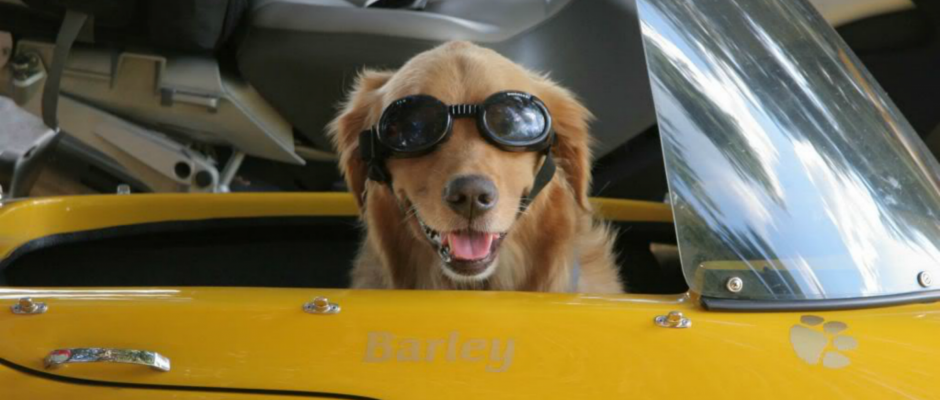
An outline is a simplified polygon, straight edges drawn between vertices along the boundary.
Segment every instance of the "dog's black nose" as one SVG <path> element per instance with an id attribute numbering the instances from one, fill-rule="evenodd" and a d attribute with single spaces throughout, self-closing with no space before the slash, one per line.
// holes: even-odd
<path id="1" fill-rule="evenodd" d="M 494 207 L 498 200 L 498 192 L 494 184 L 491 180 L 479 175 L 468 175 L 458 177 L 449 182 L 446 186 L 443 193 L 443 200 L 455 211 L 459 214 L 469 218 L 480 216 Z"/>

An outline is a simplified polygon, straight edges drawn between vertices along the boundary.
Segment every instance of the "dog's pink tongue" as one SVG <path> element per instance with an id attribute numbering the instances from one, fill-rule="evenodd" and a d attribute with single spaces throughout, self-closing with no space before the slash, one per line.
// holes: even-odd
<path id="1" fill-rule="evenodd" d="M 494 233 L 488 233 L 461 231 L 459 232 L 452 232 L 447 235 L 447 242 L 450 247 L 452 255 L 457 259 L 464 260 L 477 260 L 485 258 L 489 255 L 492 243 L 498 234 Z"/>

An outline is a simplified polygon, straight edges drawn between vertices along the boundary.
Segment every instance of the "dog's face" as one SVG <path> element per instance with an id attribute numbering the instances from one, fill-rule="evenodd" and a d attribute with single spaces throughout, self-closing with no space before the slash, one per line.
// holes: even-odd
<path id="1" fill-rule="evenodd" d="M 498 266 L 500 248 L 521 217 L 523 198 L 531 189 L 544 160 L 543 154 L 536 152 L 509 152 L 496 147 L 483 138 L 473 118 L 454 119 L 450 138 L 430 153 L 416 158 L 391 158 L 385 162 L 392 179 L 394 198 L 402 212 L 400 223 L 408 233 L 441 256 L 441 267 L 446 276 L 457 282 L 472 282 L 487 279 Z M 566 184 L 580 206 L 586 208 L 589 156 L 586 127 L 589 113 L 565 91 L 544 78 L 528 72 L 492 51 L 463 42 L 448 44 L 418 55 L 395 73 L 366 72 L 361 76 L 345 110 L 334 123 L 332 132 L 341 156 L 341 165 L 351 189 L 360 196 L 365 190 L 365 168 L 356 151 L 359 132 L 377 123 L 385 107 L 401 97 L 419 94 L 430 95 L 448 104 L 478 104 L 494 93 L 509 90 L 531 93 L 544 101 L 553 119 L 557 142 L 553 150 L 560 170 L 551 184 Z M 374 196 L 371 192 L 388 189 L 370 181 L 364 202 L 367 207 Z"/>
<path id="2" fill-rule="evenodd" d="M 508 152 L 491 145 L 480 135 L 473 120 L 461 119 L 455 121 L 451 138 L 431 154 L 419 158 L 391 159 L 386 164 L 393 178 L 395 192 L 404 209 L 415 216 L 408 222 L 413 231 L 426 238 L 429 244 L 441 255 L 444 274 L 457 281 L 486 279 L 495 269 L 501 243 L 511 229 L 521 210 L 521 198 L 531 190 L 536 172 L 540 166 L 542 155 L 534 152 Z"/>

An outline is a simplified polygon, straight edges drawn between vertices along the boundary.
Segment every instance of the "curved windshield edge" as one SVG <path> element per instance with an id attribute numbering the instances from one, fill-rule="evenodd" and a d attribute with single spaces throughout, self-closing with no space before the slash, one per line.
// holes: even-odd
<path id="1" fill-rule="evenodd" d="M 940 167 L 900 112 L 844 43 L 811 5 L 803 0 L 769 0 L 751 3 L 726 0 L 637 0 L 637 4 L 661 138 L 684 275 L 691 289 L 706 298 L 760 301 L 799 301 L 864 298 L 928 291 L 931 276 L 940 276 Z"/>

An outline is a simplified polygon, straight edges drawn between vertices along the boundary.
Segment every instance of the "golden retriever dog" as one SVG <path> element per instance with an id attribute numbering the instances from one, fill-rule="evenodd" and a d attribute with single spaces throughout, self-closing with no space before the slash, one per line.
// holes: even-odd
<path id="1" fill-rule="evenodd" d="M 450 42 L 415 56 L 397 71 L 362 71 L 338 117 L 330 124 L 329 132 L 340 157 L 340 168 L 359 205 L 367 234 L 351 274 L 353 288 L 424 289 L 447 290 L 468 289 L 561 292 L 620 293 L 622 289 L 612 249 L 614 236 L 605 224 L 594 221 L 589 196 L 591 156 L 588 126 L 592 114 L 567 91 L 543 76 L 526 70 L 495 52 L 467 42 Z M 454 118 L 447 138 L 426 154 L 405 158 L 388 158 L 383 164 L 391 182 L 374 181 L 361 152 L 369 151 L 359 137 L 380 123 L 384 110 L 398 99 L 418 94 L 432 96 L 446 105 L 480 104 L 496 93 L 509 90 L 534 95 L 548 111 L 554 139 L 550 149 L 557 171 L 530 204 L 524 203 L 548 157 L 545 151 L 505 151 L 483 137 L 479 123 L 470 118 Z"/>

